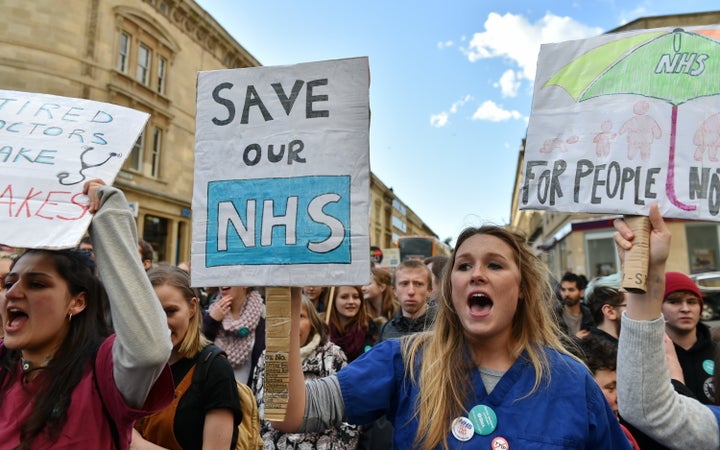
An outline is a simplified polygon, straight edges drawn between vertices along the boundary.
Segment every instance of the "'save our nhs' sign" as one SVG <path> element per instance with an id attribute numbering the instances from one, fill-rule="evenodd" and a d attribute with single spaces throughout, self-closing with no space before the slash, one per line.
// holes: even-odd
<path id="1" fill-rule="evenodd" d="M 274 67 L 263 67 L 201 72 L 198 78 L 196 149 L 193 203 L 192 280 L 194 286 L 246 285 L 255 286 L 286 286 L 364 284 L 369 281 L 368 199 L 369 195 L 369 73 L 367 57 Z"/>

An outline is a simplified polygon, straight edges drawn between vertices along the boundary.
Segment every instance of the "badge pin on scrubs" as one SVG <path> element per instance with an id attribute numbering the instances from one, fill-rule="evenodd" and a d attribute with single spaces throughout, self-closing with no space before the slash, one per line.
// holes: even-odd
<path id="1" fill-rule="evenodd" d="M 714 361 L 712 360 L 704 360 L 702 364 L 703 369 L 708 375 L 712 376 L 714 373 Z"/>
<path id="2" fill-rule="evenodd" d="M 497 428 L 497 417 L 493 409 L 485 405 L 477 405 L 472 408 L 469 415 L 470 420 L 473 424 L 475 433 L 484 436 L 491 434 Z"/>
<path id="3" fill-rule="evenodd" d="M 471 439 L 475 432 L 473 424 L 468 418 L 464 417 L 457 417 L 452 423 L 451 429 L 453 436 L 461 442 L 465 442 Z"/>
<path id="4" fill-rule="evenodd" d="M 508 450 L 511 448 L 510 447 L 506 439 L 502 437 L 497 437 L 492 440 L 491 444 L 491 448 L 494 450 Z"/>

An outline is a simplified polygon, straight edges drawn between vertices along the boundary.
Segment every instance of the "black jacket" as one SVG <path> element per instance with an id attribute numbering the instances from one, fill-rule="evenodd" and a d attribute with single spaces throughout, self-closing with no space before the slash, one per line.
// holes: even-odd
<path id="1" fill-rule="evenodd" d="M 415 319 L 404 317 L 400 309 L 394 317 L 383 325 L 380 331 L 377 341 L 378 343 L 390 339 L 397 339 L 403 336 L 414 333 L 424 331 L 430 328 L 434 322 L 438 306 L 434 303 L 429 303 L 426 313 L 422 316 Z"/>
<path id="2" fill-rule="evenodd" d="M 690 349 L 686 350 L 675 344 L 675 348 L 685 379 L 685 383 L 693 392 L 695 397 L 701 402 L 705 404 L 714 404 L 712 388 L 712 369 L 708 366 L 714 361 L 715 351 L 715 343 L 711 340 L 710 330 L 708 326 L 701 322 L 697 326 L 696 331 L 697 341 Z"/>

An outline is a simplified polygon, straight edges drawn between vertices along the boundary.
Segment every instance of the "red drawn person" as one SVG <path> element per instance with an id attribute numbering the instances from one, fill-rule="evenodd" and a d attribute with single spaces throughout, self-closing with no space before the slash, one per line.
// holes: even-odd
<path id="1" fill-rule="evenodd" d="M 613 140 L 617 137 L 617 133 L 612 133 L 613 122 L 609 120 L 605 120 L 601 125 L 601 131 L 594 136 L 593 143 L 597 145 L 595 151 L 597 157 L 605 157 L 609 155 L 610 151 L 610 145 Z"/>
<path id="2" fill-rule="evenodd" d="M 639 152 L 642 161 L 648 161 L 650 156 L 653 141 L 659 139 L 662 135 L 662 131 L 658 123 L 651 116 L 647 115 L 650 106 L 648 102 L 642 100 L 635 103 L 633 110 L 635 116 L 626 121 L 619 130 L 619 134 L 627 134 L 627 151 L 628 159 L 633 160 Z"/>

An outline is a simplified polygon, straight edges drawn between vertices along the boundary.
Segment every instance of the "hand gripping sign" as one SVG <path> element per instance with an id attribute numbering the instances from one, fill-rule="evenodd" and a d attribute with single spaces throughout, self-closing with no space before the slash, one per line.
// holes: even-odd
<path id="1" fill-rule="evenodd" d="M 261 67 L 201 72 L 198 77 L 195 168 L 193 203 L 192 280 L 195 286 L 243 285 L 250 286 L 359 285 L 370 281 L 370 266 L 368 229 L 369 191 L 369 71 L 367 58 L 352 58 L 274 67 Z M 273 350 L 287 348 L 287 331 L 284 343 L 278 343 L 273 327 L 287 325 L 287 308 L 278 307 L 278 303 L 289 301 L 289 288 L 281 293 L 272 288 L 268 296 L 268 339 L 272 336 Z M 267 398 L 273 398 L 273 409 L 285 413 L 273 387 L 283 390 L 285 356 L 275 351 L 270 357 L 267 376 L 276 378 L 266 383 Z"/>
<path id="2" fill-rule="evenodd" d="M 521 209 L 541 209 L 565 212 L 614 213 L 640 217 L 636 219 L 628 217 L 630 224 L 636 224 L 637 250 L 646 249 L 649 224 L 646 217 L 651 203 L 658 203 L 664 217 L 717 221 L 720 210 L 720 84 L 716 81 L 720 66 L 720 28 L 716 26 L 686 28 L 670 28 L 608 34 L 589 39 L 541 46 L 526 147 L 520 202 Z M 623 286 L 627 289 L 645 291 L 648 257 L 631 253 L 625 263 Z"/>

